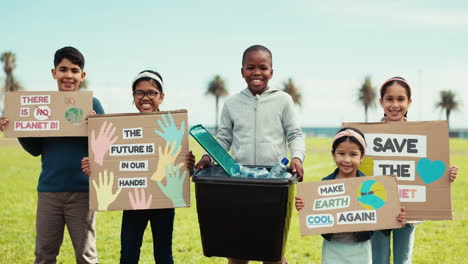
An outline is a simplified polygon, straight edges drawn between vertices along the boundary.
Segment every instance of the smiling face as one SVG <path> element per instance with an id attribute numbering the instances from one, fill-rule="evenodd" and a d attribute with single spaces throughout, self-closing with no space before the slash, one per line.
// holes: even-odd
<path id="1" fill-rule="evenodd" d="M 407 112 L 411 104 L 412 100 L 408 98 L 408 95 L 406 89 L 396 82 L 386 88 L 383 97 L 379 100 L 380 104 L 384 111 L 387 117 L 387 121 L 403 121 L 405 120 L 404 116 Z"/>
<path id="2" fill-rule="evenodd" d="M 244 64 L 241 70 L 242 75 L 245 80 L 247 84 L 249 89 L 253 95 L 261 94 L 268 89 L 268 83 L 271 78 L 273 74 L 272 65 L 272 60 L 270 56 L 266 51 L 260 50 L 254 50 L 249 52 L 245 55 Z"/>
<path id="3" fill-rule="evenodd" d="M 159 105 L 163 102 L 164 94 L 160 92 L 156 85 L 153 81 L 141 80 L 136 83 L 135 88 L 134 97 L 134 101 L 135 105 L 140 112 L 155 112 L 159 110 Z M 154 98 L 149 98 L 147 93 L 157 93 Z M 144 95 L 141 99 L 135 94 L 144 93 Z"/>
<path id="4" fill-rule="evenodd" d="M 360 149 L 359 145 L 349 140 L 345 140 L 337 146 L 334 153 L 332 153 L 335 162 L 339 170 L 337 178 L 344 178 L 355 177 L 357 172 L 358 167 L 362 161 L 363 157 L 362 153 Z"/>
<path id="5" fill-rule="evenodd" d="M 77 65 L 73 63 L 68 59 L 64 58 L 52 71 L 53 78 L 57 80 L 58 87 L 59 91 L 76 91 L 78 88 L 80 83 L 84 80 L 86 73 L 82 71 L 82 69 Z"/>

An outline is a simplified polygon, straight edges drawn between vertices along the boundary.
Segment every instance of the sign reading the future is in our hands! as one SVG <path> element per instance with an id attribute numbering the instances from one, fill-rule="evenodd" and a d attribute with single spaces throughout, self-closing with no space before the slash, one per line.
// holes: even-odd
<path id="1" fill-rule="evenodd" d="M 89 118 L 89 148 L 91 171 L 89 182 L 90 190 L 90 209 L 99 211 L 122 210 L 137 210 L 163 208 L 188 207 L 190 203 L 189 172 L 184 165 L 185 155 L 188 151 L 187 110 L 182 110 L 165 112 L 130 114 L 97 115 Z"/>

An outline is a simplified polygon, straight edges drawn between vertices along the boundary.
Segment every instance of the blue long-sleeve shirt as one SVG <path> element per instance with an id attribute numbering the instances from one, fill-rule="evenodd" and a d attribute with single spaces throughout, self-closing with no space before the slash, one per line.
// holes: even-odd
<path id="1" fill-rule="evenodd" d="M 20 138 L 18 139 L 23 148 L 29 153 L 34 156 L 41 155 L 42 169 L 40 174 L 37 188 L 38 192 L 89 192 L 88 177 L 82 173 L 81 162 L 82 158 L 88 156 L 88 137 L 45 137 L 43 138 Z M 93 97 L 93 109 L 98 114 L 104 114 L 104 111 L 98 99 Z"/>

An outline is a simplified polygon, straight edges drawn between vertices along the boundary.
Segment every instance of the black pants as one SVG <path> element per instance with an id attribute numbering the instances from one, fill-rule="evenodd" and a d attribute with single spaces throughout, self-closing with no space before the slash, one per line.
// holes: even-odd
<path id="1" fill-rule="evenodd" d="M 148 221 L 150 221 L 153 240 L 153 250 L 155 262 L 158 264 L 173 264 L 172 247 L 172 240 L 173 226 L 175 213 L 174 209 L 152 209 L 148 210 L 133 210 L 123 211 L 121 235 L 121 255 L 120 264 L 129 264 L 138 263 L 140 255 L 140 248 L 142 244 L 143 237 Z"/>

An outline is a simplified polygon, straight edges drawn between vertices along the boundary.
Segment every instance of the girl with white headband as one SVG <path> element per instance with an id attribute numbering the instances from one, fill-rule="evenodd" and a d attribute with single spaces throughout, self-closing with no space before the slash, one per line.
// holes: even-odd
<path id="1" fill-rule="evenodd" d="M 390 236 L 393 232 L 393 258 L 395 264 L 407 264 L 412 263 L 412 255 L 414 243 L 415 224 L 421 222 L 417 221 L 413 221 L 405 225 L 404 228 L 389 230 L 376 231 L 372 239 L 372 255 L 374 264 L 390 264 Z M 412 102 L 411 95 L 411 87 L 407 81 L 401 77 L 393 77 L 384 82 L 380 89 L 380 97 L 379 102 L 384 111 L 384 116 L 381 121 L 390 122 L 407 121 L 407 112 Z M 457 166 L 451 166 L 449 172 L 449 179 L 452 183 L 457 176 L 458 170 Z"/>
<path id="2" fill-rule="evenodd" d="M 143 240 L 144 233 L 148 223 L 150 222 L 153 240 L 153 251 L 155 262 L 159 264 L 174 264 L 172 249 L 172 238 L 175 213 L 174 207 L 167 209 L 127 210 L 123 211 L 121 232 L 121 253 L 120 264 L 130 264 L 139 262 L 140 250 Z M 132 83 L 133 101 L 137 109 L 141 112 L 158 112 L 160 104 L 162 104 L 165 96 L 163 89 L 163 80 L 160 74 L 154 71 L 146 70 L 139 73 L 134 79 Z M 189 171 L 192 171 L 196 159 L 190 150 L 185 157 L 185 165 Z M 82 162 L 82 167 L 85 174 L 89 175 L 89 161 L 86 157 Z"/>
<path id="3" fill-rule="evenodd" d="M 361 264 L 372 263 L 372 252 L 370 239 L 371 239 L 373 231 L 364 231 L 362 232 L 351 232 L 331 234 L 323 234 L 324 239 L 322 247 L 322 263 L 329 264 L 352 263 Z M 358 168 L 362 161 L 365 154 L 366 143 L 362 132 L 354 128 L 342 128 L 336 135 L 333 140 L 331 153 L 335 162 L 337 167 L 332 173 L 321 180 L 345 179 L 365 176 Z M 295 207 L 299 211 L 305 206 L 304 201 L 301 197 L 296 197 Z M 403 208 L 400 213 L 396 218 L 403 226 L 405 222 L 405 214 Z"/>

